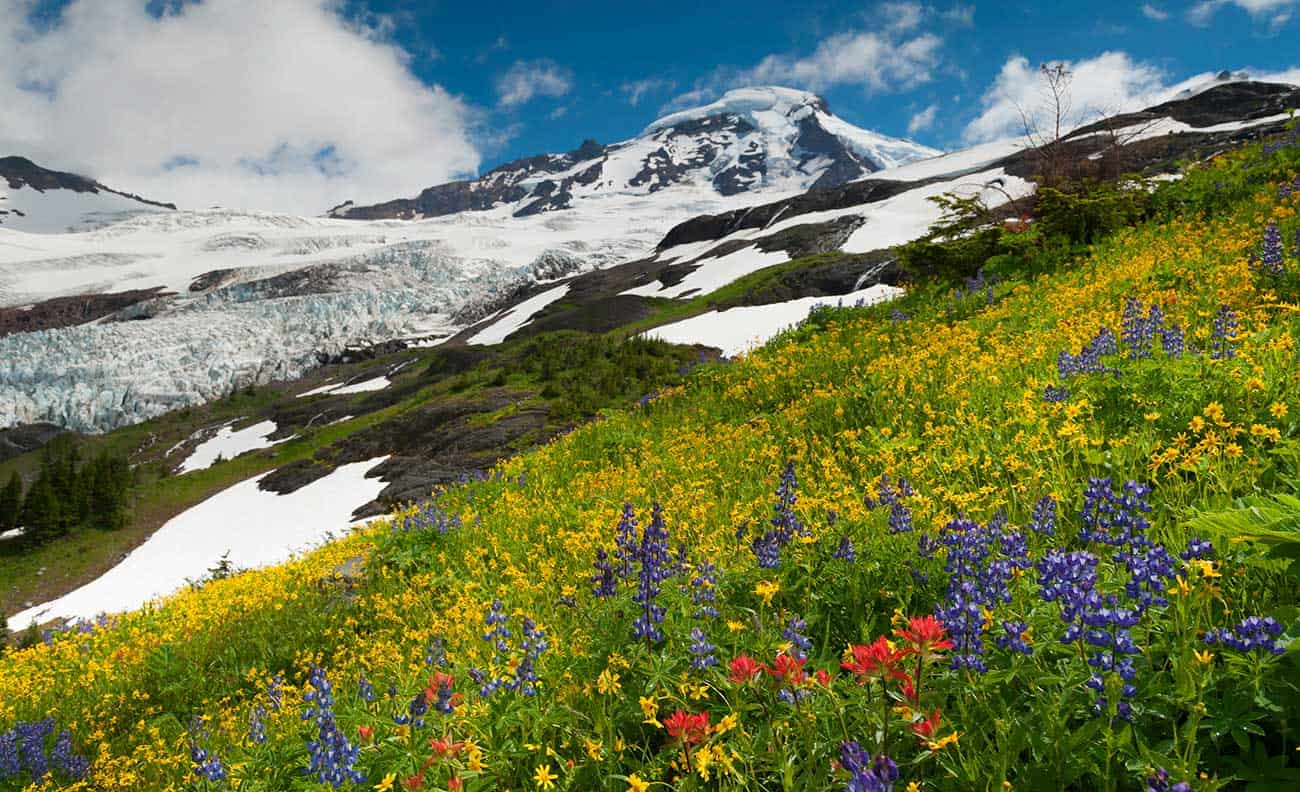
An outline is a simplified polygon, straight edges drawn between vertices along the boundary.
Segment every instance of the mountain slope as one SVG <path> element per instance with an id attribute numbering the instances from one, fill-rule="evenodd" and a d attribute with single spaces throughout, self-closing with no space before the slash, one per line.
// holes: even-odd
<path id="1" fill-rule="evenodd" d="M 332 216 L 354 219 L 417 218 L 506 207 L 517 217 L 573 207 L 585 199 L 611 194 L 646 195 L 680 185 L 697 186 L 724 196 L 759 190 L 789 191 L 834 186 L 880 170 L 940 153 L 927 147 L 860 129 L 831 114 L 824 100 L 814 94 L 776 87 L 731 90 L 715 103 L 671 114 L 652 123 L 637 137 L 608 146 L 589 140 L 572 152 L 526 158 L 502 165 L 475 179 L 431 187 L 416 197 L 362 207 L 345 204 L 331 211 Z"/>
<path id="2" fill-rule="evenodd" d="M 132 194 L 116 191 L 90 179 L 74 174 L 48 170 L 21 156 L 0 157 L 0 227 L 32 233 L 58 233 L 90 231 L 143 213 L 176 210 L 174 205 L 151 201 Z"/>
<path id="3" fill-rule="evenodd" d="M 200 404 L 247 384 L 293 379 L 346 350 L 399 338 L 436 340 L 449 337 L 531 286 L 649 255 L 670 228 L 689 218 L 799 193 L 830 174 L 851 175 L 931 151 L 889 140 L 836 121 L 814 95 L 770 88 L 767 105 L 739 96 L 721 114 L 707 109 L 615 146 L 587 145 L 568 155 L 542 155 L 496 171 L 475 182 L 449 185 L 427 192 L 423 203 L 396 205 L 371 214 L 420 220 L 309 218 L 224 210 L 171 212 L 141 216 L 85 234 L 34 235 L 0 229 L 0 304 L 23 313 L 1 317 L 8 329 L 32 331 L 0 337 L 0 426 L 51 421 L 70 428 L 97 431 L 141 420 L 180 406 Z M 83 316 L 97 321 L 67 327 Z M 364 216 L 360 209 L 334 215 Z"/>
<path id="4" fill-rule="evenodd" d="M 1290 787 L 1296 773 L 1288 712 L 1296 712 L 1295 585 L 1259 548 L 1191 530 L 1196 513 L 1298 483 L 1296 314 L 1276 307 L 1297 285 L 1250 269 L 1250 255 L 1271 219 L 1288 238 L 1297 230 L 1294 191 L 1300 151 L 1293 141 L 1271 155 L 1258 146 L 1160 188 L 1162 212 L 1046 269 L 1032 267 L 985 291 L 953 296 L 947 283 L 916 290 L 891 307 L 819 311 L 805 326 L 746 358 L 697 370 L 682 387 L 601 420 L 302 559 L 183 592 L 159 607 L 106 620 L 12 654 L 0 670 L 0 714 L 9 722 L 52 718 L 94 762 L 87 787 L 164 787 L 194 778 L 187 739 L 248 791 L 294 785 L 320 732 L 321 691 L 333 682 L 327 726 L 346 747 L 339 761 L 381 786 L 587 789 L 644 785 L 770 789 L 843 787 L 866 751 L 882 754 L 871 787 L 914 783 L 930 790 L 1160 788 L 1188 780 L 1205 788 Z M 1096 354 L 1083 372 L 1060 366 L 1082 348 Z M 1239 739 L 1215 723 L 1248 723 Z"/>

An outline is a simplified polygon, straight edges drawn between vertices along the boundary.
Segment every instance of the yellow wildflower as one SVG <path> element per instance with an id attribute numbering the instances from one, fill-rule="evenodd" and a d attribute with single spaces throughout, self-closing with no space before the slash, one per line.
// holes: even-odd
<path id="1" fill-rule="evenodd" d="M 934 753 L 945 748 L 950 745 L 954 745 L 958 743 L 959 735 L 956 731 L 936 741 L 929 741 L 927 744 L 928 749 Z"/>
<path id="2" fill-rule="evenodd" d="M 734 713 L 729 713 L 720 720 L 715 730 L 716 734 L 723 734 L 735 728 L 739 725 L 739 717 Z"/>
<path id="3" fill-rule="evenodd" d="M 1194 650 L 1194 656 L 1197 662 L 1202 665 L 1209 665 L 1213 660 L 1214 655 L 1208 650 L 1200 651 L 1202 650 Z"/>
<path id="4" fill-rule="evenodd" d="M 1286 403 L 1276 402 L 1270 406 L 1269 411 L 1271 416 L 1277 419 L 1285 418 L 1288 413 L 1288 407 Z"/>
<path id="5" fill-rule="evenodd" d="M 920 792 L 921 788 L 920 784 L 915 781 L 910 781 L 906 789 L 906 792 Z"/>
<path id="6" fill-rule="evenodd" d="M 1193 416 L 1189 422 L 1189 428 L 1194 432 L 1200 433 L 1205 427 L 1205 422 L 1203 418 L 1199 416 Z"/>
<path id="7" fill-rule="evenodd" d="M 589 738 L 584 738 L 585 747 L 587 755 L 594 761 L 601 761 L 603 754 L 603 743 L 600 741 L 594 741 Z"/>
<path id="8" fill-rule="evenodd" d="M 1203 578 L 1217 578 L 1221 577 L 1221 573 L 1217 571 L 1214 562 L 1202 559 L 1194 559 L 1188 563 L 1198 569 Z"/>
<path id="9" fill-rule="evenodd" d="M 534 776 L 534 782 L 538 788 L 550 790 L 555 787 L 554 781 L 559 777 L 552 773 L 548 765 L 544 764 L 537 767 Z"/>
<path id="10" fill-rule="evenodd" d="M 620 675 L 612 672 L 608 667 L 602 671 L 597 680 L 597 690 L 603 695 L 613 695 L 621 691 Z"/>
<path id="11" fill-rule="evenodd" d="M 729 632 L 734 633 L 742 631 L 747 627 L 743 622 L 736 620 L 728 620 L 726 624 Z"/>
<path id="12" fill-rule="evenodd" d="M 772 581 L 760 581 L 755 586 L 754 593 L 762 599 L 765 605 L 770 606 L 773 598 L 780 590 L 780 584 Z"/>
<path id="13" fill-rule="evenodd" d="M 642 779 L 636 774 L 632 774 L 627 777 L 628 788 L 628 792 L 647 792 L 650 786 L 650 783 Z"/>
<path id="14" fill-rule="evenodd" d="M 374 788 L 376 792 L 389 792 L 393 787 L 396 777 L 395 773 L 389 773 L 383 777 L 379 783 Z"/>

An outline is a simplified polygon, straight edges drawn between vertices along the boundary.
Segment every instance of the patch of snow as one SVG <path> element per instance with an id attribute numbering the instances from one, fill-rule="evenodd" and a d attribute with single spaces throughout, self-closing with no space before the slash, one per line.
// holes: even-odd
<path id="1" fill-rule="evenodd" d="M 17 538 L 22 536 L 26 530 L 23 526 L 16 528 L 0 532 L 0 541 Z"/>
<path id="2" fill-rule="evenodd" d="M 215 463 L 218 458 L 229 460 L 247 452 L 270 447 L 290 439 L 270 440 L 269 436 L 277 430 L 275 422 L 266 420 L 234 432 L 230 425 L 222 426 L 213 437 L 198 445 L 194 450 L 182 463 L 178 471 L 181 474 L 206 469 Z"/>
<path id="3" fill-rule="evenodd" d="M 650 297 L 675 298 L 708 294 L 746 275 L 764 268 L 789 261 L 789 257 L 784 251 L 764 252 L 751 246 L 719 257 L 702 259 L 695 264 L 699 267 L 672 286 L 665 286 L 657 280 L 641 286 L 625 290 L 620 294 Z"/>
<path id="4" fill-rule="evenodd" d="M 1023 138 L 1009 138 L 989 142 L 953 152 L 911 162 L 874 173 L 866 178 L 911 181 L 951 175 L 959 175 L 973 170 L 980 169 L 1026 148 L 1027 144 Z"/>
<path id="5" fill-rule="evenodd" d="M 711 311 L 701 315 L 646 331 L 642 336 L 680 344 L 701 344 L 721 349 L 725 356 L 734 356 L 760 346 L 776 335 L 806 318 L 813 307 L 820 304 L 854 305 L 860 301 L 868 305 L 895 299 L 903 294 L 903 289 L 882 284 L 876 285 L 838 297 L 807 297 L 770 305 L 736 307 L 725 311 Z"/>
<path id="6" fill-rule="evenodd" d="M 468 339 L 468 344 L 483 345 L 500 343 L 513 333 L 530 323 L 535 315 L 552 303 L 564 297 L 569 292 L 569 284 L 563 285 L 547 290 L 524 301 L 508 310 L 489 326 L 478 332 Z"/>
<path id="7" fill-rule="evenodd" d="M 1018 198 L 1032 194 L 1035 189 L 1033 183 L 1006 173 L 1000 168 L 949 181 L 937 182 L 910 190 L 885 200 L 859 207 L 865 222 L 851 235 L 842 248 L 846 253 L 859 253 L 887 248 L 912 241 L 923 236 L 942 215 L 942 211 L 929 198 L 950 192 L 969 196 L 978 193 L 988 206 L 992 207 L 1007 203 L 1007 195 Z M 986 186 L 1000 179 L 1001 187 L 997 189 Z"/>
<path id="8" fill-rule="evenodd" d="M 281 563 L 350 527 L 352 511 L 375 498 L 386 485 L 380 480 L 365 478 L 367 472 L 386 459 L 379 458 L 347 465 L 287 496 L 261 490 L 257 484 L 266 474 L 242 482 L 220 492 L 170 520 L 106 574 L 60 598 L 19 612 L 8 619 L 12 629 L 57 618 L 90 620 L 100 614 L 133 610 L 184 587 L 188 580 L 200 579 L 228 553 L 229 564 L 242 569 Z"/>
<path id="9" fill-rule="evenodd" d="M 5 181 L 0 181 L 0 227 L 35 234 L 53 234 L 91 231 L 141 214 L 171 211 L 164 208 L 149 205 L 112 192 L 80 192 L 62 188 L 39 190 L 27 185 L 17 189 L 9 187 Z"/>
<path id="10" fill-rule="evenodd" d="M 378 391 L 387 388 L 391 383 L 387 376 L 382 376 L 347 385 L 339 386 L 329 391 L 333 395 L 347 395 L 361 393 Z"/>
<path id="11" fill-rule="evenodd" d="M 331 382 L 327 382 L 326 384 L 302 393 L 297 394 L 295 398 L 302 398 L 329 393 L 339 386 L 338 384 Z"/>

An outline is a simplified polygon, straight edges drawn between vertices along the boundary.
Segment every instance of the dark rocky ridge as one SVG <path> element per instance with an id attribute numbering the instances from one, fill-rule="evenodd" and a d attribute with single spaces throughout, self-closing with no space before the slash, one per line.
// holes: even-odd
<path id="1" fill-rule="evenodd" d="M 0 307 L 0 336 L 73 326 L 110 316 L 130 307 L 170 294 L 161 287 L 151 289 L 135 290 L 114 293 L 92 294 L 52 298 L 28 307 Z"/>
<path id="2" fill-rule="evenodd" d="M 109 188 L 98 182 L 76 174 L 50 170 L 37 165 L 30 160 L 19 156 L 0 157 L 0 177 L 6 181 L 10 189 L 16 190 L 27 187 L 43 192 L 50 190 L 61 189 L 82 193 L 108 192 L 152 206 L 175 210 L 174 204 L 149 200 L 134 194 L 123 192 Z"/>

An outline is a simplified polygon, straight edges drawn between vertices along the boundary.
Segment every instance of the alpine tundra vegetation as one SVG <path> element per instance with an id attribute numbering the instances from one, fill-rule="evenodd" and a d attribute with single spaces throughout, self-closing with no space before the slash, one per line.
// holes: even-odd
<path id="1" fill-rule="evenodd" d="M 213 579 L 141 610 L 56 631 L 0 659 L 0 781 L 10 789 L 500 789 L 1197 790 L 1294 788 L 1300 781 L 1300 628 L 1300 348 L 1300 147 L 1293 129 L 1189 167 L 1181 180 L 1116 188 L 1064 186 L 1043 198 L 1035 221 L 999 225 L 995 233 L 943 230 L 901 251 L 904 262 L 943 261 L 889 305 L 825 306 L 751 355 L 704 364 L 633 406 L 604 408 L 597 419 L 286 564 Z"/>

